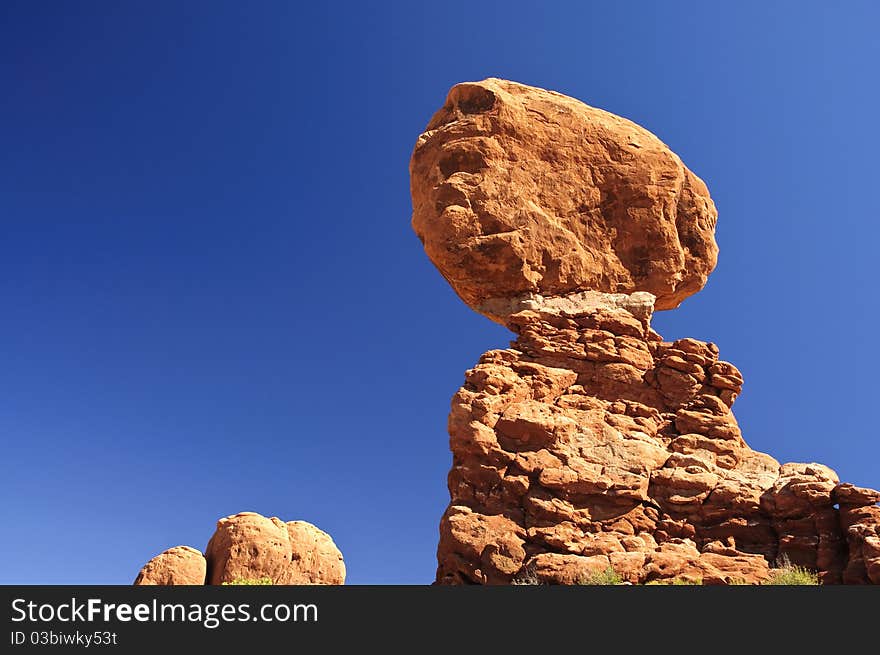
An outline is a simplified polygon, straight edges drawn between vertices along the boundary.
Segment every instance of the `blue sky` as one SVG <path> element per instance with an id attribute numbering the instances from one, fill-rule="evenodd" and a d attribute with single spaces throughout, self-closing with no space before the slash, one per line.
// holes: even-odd
<path id="1" fill-rule="evenodd" d="M 878 403 L 877 301 L 879 93 L 876 77 L 880 12 L 874 3 L 769 2 L 575 2 L 317 3 L 265 2 L 4 2 L 0 8 L 0 425 L 0 583 L 130 583 L 148 558 L 177 543 L 204 548 L 218 517 L 245 510 L 312 522 L 331 533 L 345 555 L 351 583 L 425 583 L 433 580 L 438 521 L 448 498 L 444 481 L 451 462 L 445 429 L 450 398 L 482 351 L 506 345 L 512 335 L 463 306 L 429 262 L 409 226 L 408 159 L 417 136 L 455 82 L 498 76 L 561 91 L 640 123 L 666 141 L 708 185 L 719 210 L 720 263 L 704 291 L 655 319 L 655 328 L 669 339 L 687 336 L 714 341 L 745 375 L 745 391 L 734 406 L 748 443 L 784 461 L 822 461 L 853 483 L 880 488 L 880 441 L 871 415 Z"/>

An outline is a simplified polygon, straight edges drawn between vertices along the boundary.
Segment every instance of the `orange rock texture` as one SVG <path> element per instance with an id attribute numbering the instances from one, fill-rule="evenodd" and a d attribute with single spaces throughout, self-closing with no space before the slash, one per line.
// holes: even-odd
<path id="1" fill-rule="evenodd" d="M 610 567 L 631 584 L 678 579 L 712 584 L 759 583 L 769 577 L 772 566 L 784 560 L 815 570 L 823 583 L 880 583 L 880 492 L 840 483 L 834 471 L 818 463 L 781 463 L 747 446 L 731 409 L 744 381 L 736 366 L 721 359 L 716 345 L 688 338 L 668 343 L 649 326 L 654 307 L 670 308 L 701 287 L 715 264 L 715 210 L 703 184 L 653 136 L 629 122 L 557 94 L 497 79 L 455 86 L 416 145 L 411 165 L 415 228 L 433 261 L 467 304 L 510 327 L 517 335 L 510 348 L 485 352 L 453 399 L 448 427 L 454 463 L 447 479 L 451 501 L 441 521 L 436 582 L 443 584 L 507 584 L 524 580 L 571 585 Z"/>
<path id="2" fill-rule="evenodd" d="M 196 549 L 186 546 L 177 546 L 167 550 L 150 560 L 141 570 L 133 585 L 204 585 L 206 580 L 207 563 L 203 554 Z"/>
<path id="3" fill-rule="evenodd" d="M 706 187 L 659 138 L 634 123 L 560 94 L 498 79 L 487 80 L 456 85 L 418 140 L 410 164 L 414 227 L 429 257 L 463 300 L 478 311 L 505 325 L 513 303 L 535 296 L 562 296 L 585 290 L 613 293 L 651 292 L 659 309 L 672 308 L 703 287 L 717 260 L 714 232 L 717 214 Z"/>
<path id="4" fill-rule="evenodd" d="M 274 585 L 343 585 L 345 578 L 345 568 L 342 555 L 329 535 L 309 523 L 302 521 L 284 522 L 275 517 L 268 518 L 253 512 L 243 512 L 219 520 L 204 554 L 187 546 L 174 547 L 153 558 L 143 568 L 135 581 L 134 585 L 220 585 L 237 581 L 270 579 Z"/>

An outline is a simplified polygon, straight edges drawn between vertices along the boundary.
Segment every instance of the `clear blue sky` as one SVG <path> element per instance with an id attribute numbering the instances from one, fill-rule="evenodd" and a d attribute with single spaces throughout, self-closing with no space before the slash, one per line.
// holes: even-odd
<path id="1" fill-rule="evenodd" d="M 749 444 L 784 461 L 821 461 L 855 484 L 880 487 L 880 442 L 873 416 L 878 404 L 877 289 L 878 195 L 880 12 L 872 2 L 507 2 L 402 3 L 182 2 L 5 2 L 0 5 L 0 523 L 0 583 L 130 583 L 146 559 L 177 543 L 204 548 L 218 517 L 245 510 L 310 521 L 331 533 L 346 557 L 350 583 L 425 583 L 433 580 L 438 521 L 448 499 L 445 478 L 451 462 L 445 429 L 450 398 L 482 351 L 507 345 L 511 335 L 463 306 L 432 266 L 411 231 L 407 164 L 415 139 L 455 82 L 498 76 L 553 89 L 630 118 L 659 135 L 708 184 L 719 210 L 720 264 L 704 291 L 654 321 L 666 338 L 689 336 L 714 341 L 745 375 L 745 390 L 734 407 Z"/>

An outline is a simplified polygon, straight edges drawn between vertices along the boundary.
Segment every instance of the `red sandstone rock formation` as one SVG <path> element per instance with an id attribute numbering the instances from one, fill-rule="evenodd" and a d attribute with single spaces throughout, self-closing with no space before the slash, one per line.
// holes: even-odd
<path id="1" fill-rule="evenodd" d="M 204 585 L 206 581 L 206 573 L 207 563 L 204 556 L 199 550 L 186 546 L 178 546 L 169 549 L 151 559 L 141 570 L 133 585 Z"/>
<path id="2" fill-rule="evenodd" d="M 210 540 L 204 556 L 198 550 L 185 546 L 174 547 L 153 558 L 143 568 L 135 581 L 134 585 L 218 585 L 235 581 L 269 579 L 276 585 L 300 585 L 307 584 L 340 585 L 345 583 L 345 568 L 342 556 L 330 536 L 311 524 L 303 521 L 284 522 L 274 517 L 268 518 L 252 512 L 244 512 L 218 520 L 216 531 Z"/>
<path id="3" fill-rule="evenodd" d="M 517 332 L 510 348 L 484 354 L 452 401 L 449 430 L 454 463 L 448 479 L 451 502 L 441 521 L 437 581 L 450 584 L 506 584 L 526 577 L 567 585 L 609 567 L 632 583 L 678 578 L 712 583 L 761 582 L 781 558 L 817 571 L 824 583 L 880 583 L 880 492 L 839 483 L 836 473 L 821 464 L 783 464 L 746 446 L 731 409 L 744 381 L 735 366 L 720 359 L 716 345 L 689 339 L 666 343 L 650 326 L 656 292 L 667 309 L 701 287 L 715 263 L 714 210 L 704 186 L 656 139 L 633 124 L 559 95 L 498 80 L 456 86 L 419 140 L 411 164 L 415 227 L 430 257 L 466 302 Z"/>
<path id="4" fill-rule="evenodd" d="M 510 301 L 541 295 L 561 296 L 587 289 L 613 293 L 647 291 L 657 296 L 657 308 L 672 308 L 703 287 L 716 262 L 717 247 L 713 238 L 717 212 L 705 186 L 659 139 L 638 125 L 560 94 L 497 79 L 456 85 L 419 139 L 410 164 L 414 227 L 432 261 L 466 303 L 493 319 L 506 324 Z"/>
<path id="5" fill-rule="evenodd" d="M 722 361 L 715 345 L 690 339 L 667 343 L 649 328 L 649 314 L 634 315 L 609 296 L 606 303 L 579 314 L 525 311 L 510 317 L 519 336 L 509 349 L 485 353 L 453 400 L 449 426 L 454 462 L 449 476 L 450 504 L 441 523 L 438 582 L 500 584 L 531 574 L 546 582 L 569 583 L 610 566 L 631 583 L 680 578 L 720 584 L 732 581 L 759 582 L 769 576 L 768 565 L 782 558 L 818 571 L 823 582 L 880 582 L 879 493 L 841 484 L 833 470 L 818 464 L 783 464 L 746 446 L 730 408 L 742 385 L 742 376 L 732 364 Z"/>

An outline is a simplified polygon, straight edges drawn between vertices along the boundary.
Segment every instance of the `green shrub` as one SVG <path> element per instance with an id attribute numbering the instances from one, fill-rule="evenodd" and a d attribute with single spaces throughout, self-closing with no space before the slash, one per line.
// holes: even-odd
<path id="1" fill-rule="evenodd" d="M 263 577 L 259 578 L 237 578 L 231 581 L 222 583 L 223 586 L 246 585 L 272 585 L 273 583 L 271 578 L 267 577 Z"/>
<path id="2" fill-rule="evenodd" d="M 781 585 L 788 586 L 801 585 L 814 586 L 820 584 L 817 573 L 816 573 L 805 567 L 793 565 L 786 554 L 781 557 L 777 558 L 776 565 L 771 571 L 770 577 L 761 584 L 766 585 Z"/>
<path id="3" fill-rule="evenodd" d="M 579 582 L 580 585 L 619 585 L 623 583 L 622 578 L 615 572 L 613 568 L 609 566 L 605 570 L 590 573 L 581 578 Z"/>
<path id="4" fill-rule="evenodd" d="M 770 578 L 761 583 L 764 585 L 783 585 L 787 586 L 800 585 L 809 585 L 814 586 L 820 584 L 817 574 L 807 568 L 793 565 L 789 565 L 776 569 L 772 570 Z"/>

